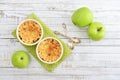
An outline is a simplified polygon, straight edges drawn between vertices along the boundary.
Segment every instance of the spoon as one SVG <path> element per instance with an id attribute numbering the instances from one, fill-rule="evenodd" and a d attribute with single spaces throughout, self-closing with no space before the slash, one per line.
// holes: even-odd
<path id="1" fill-rule="evenodd" d="M 81 42 L 80 39 L 81 38 L 73 37 L 72 38 L 59 32 L 58 31 L 54 31 L 54 32 L 56 35 L 60 35 L 69 39 L 69 42 L 73 41 L 73 43 L 80 43 Z"/>
<path id="2" fill-rule="evenodd" d="M 71 50 L 73 50 L 75 45 L 76 44 L 72 41 L 67 44 Z"/>
<path id="3" fill-rule="evenodd" d="M 81 42 L 79 38 L 75 37 L 72 38 L 67 35 L 68 33 L 68 31 L 65 23 L 63 23 L 62 26 L 64 30 L 64 33 L 66 34 L 63 34 L 57 31 L 55 31 L 53 32 L 57 35 L 60 35 L 69 39 L 69 42 L 67 43 L 68 47 L 72 50 L 74 49 L 75 43 L 80 43 Z"/>

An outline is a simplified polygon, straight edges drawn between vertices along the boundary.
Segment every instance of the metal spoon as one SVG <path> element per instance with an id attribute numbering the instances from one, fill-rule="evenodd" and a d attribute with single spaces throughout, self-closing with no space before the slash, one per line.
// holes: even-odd
<path id="1" fill-rule="evenodd" d="M 59 32 L 58 31 L 54 31 L 54 32 L 56 35 L 60 35 L 69 39 L 69 42 L 73 41 L 75 43 L 80 43 L 81 42 L 80 39 L 81 38 L 73 37 L 72 38 Z"/>
<path id="2" fill-rule="evenodd" d="M 67 35 L 68 33 L 68 31 L 65 23 L 63 23 L 62 26 L 64 30 L 64 33 L 66 34 L 63 34 L 57 31 L 54 32 L 55 34 L 60 35 L 69 39 L 69 42 L 67 43 L 68 47 L 72 50 L 74 49 L 75 43 L 80 43 L 80 39 L 76 37 L 72 38 Z"/>
<path id="3" fill-rule="evenodd" d="M 75 45 L 76 44 L 72 41 L 67 44 L 71 50 L 73 50 Z"/>

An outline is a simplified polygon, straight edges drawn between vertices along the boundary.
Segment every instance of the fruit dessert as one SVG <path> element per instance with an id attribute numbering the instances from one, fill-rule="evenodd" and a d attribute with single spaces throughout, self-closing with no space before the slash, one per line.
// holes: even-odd
<path id="1" fill-rule="evenodd" d="M 37 50 L 38 56 L 41 60 L 49 63 L 50 62 L 54 62 L 60 59 L 62 52 L 62 47 L 59 41 L 53 38 L 47 38 L 43 40 L 38 44 Z"/>
<path id="2" fill-rule="evenodd" d="M 40 25 L 35 21 L 31 20 L 28 20 L 24 21 L 24 22 L 20 24 L 18 31 L 18 34 L 19 38 L 23 43 L 30 44 L 36 43 L 40 38 L 42 35 L 42 31 Z"/>

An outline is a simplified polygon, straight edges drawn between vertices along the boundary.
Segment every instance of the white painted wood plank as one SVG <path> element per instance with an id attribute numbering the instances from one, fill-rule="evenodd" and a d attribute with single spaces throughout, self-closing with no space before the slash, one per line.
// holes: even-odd
<path id="1" fill-rule="evenodd" d="M 98 11 L 99 12 L 99 11 L 103 11 L 104 12 L 104 11 L 115 11 L 116 12 L 116 11 L 119 11 L 120 9 L 119 9 L 119 4 L 117 0 L 116 5 L 113 5 L 113 3 L 109 3 L 104 1 L 104 4 L 103 3 L 99 3 L 99 5 L 102 5 L 102 6 L 98 6 L 98 4 L 95 4 L 99 2 L 94 2 L 94 1 L 91 1 L 93 4 L 92 5 L 90 3 L 85 3 L 84 5 L 82 2 L 77 4 L 69 4 L 69 3 L 67 3 L 65 4 L 65 3 L 45 3 L 45 4 L 40 3 L 38 4 L 38 3 L 31 3 L 30 5 L 28 2 L 27 4 L 23 4 L 23 3 L 7 3 L 8 4 L 4 3 L 4 4 L 1 3 L 0 5 L 0 10 L 8 10 L 9 11 L 9 10 L 13 10 L 14 11 L 14 10 L 26 10 L 27 11 L 27 10 L 34 10 L 35 12 L 36 10 L 52 10 L 52 11 L 74 11 L 76 9 L 80 7 L 87 6 L 90 7 L 92 9 L 92 11 Z M 105 6 L 104 4 L 106 4 Z M 50 5 L 50 4 L 52 4 Z M 106 8 L 106 7 L 108 7 Z M 114 2 L 115 3 L 115 2 Z M 112 5 L 112 6 L 111 6 Z M 42 6 L 42 7 L 41 7 Z"/>
<path id="2" fill-rule="evenodd" d="M 120 60 L 119 62 L 120 58 L 120 54 L 113 54 L 109 53 L 103 54 L 97 54 L 97 51 L 96 54 L 90 53 L 88 54 L 84 52 L 85 53 L 78 53 L 74 52 L 66 59 L 65 60 L 62 64 L 59 64 L 61 65 L 57 68 L 59 69 L 66 68 L 74 69 L 77 68 L 75 69 L 84 68 L 120 68 Z M 0 60 L 1 63 L 0 68 L 14 68 L 11 62 L 11 55 L 14 54 L 9 52 L 9 53 L 4 52 L 2 56 L 1 54 L 0 57 L 1 55 Z M 31 62 L 29 66 L 27 67 L 30 68 L 36 68 L 45 69 L 43 68 L 42 68 L 40 64 L 31 56 Z M 10 56 L 10 57 L 8 56 L 9 54 Z M 3 62 L 4 60 L 4 64 Z"/>
<path id="3" fill-rule="evenodd" d="M 115 45 L 111 46 L 110 45 L 106 46 L 102 45 L 104 46 L 100 45 L 102 46 L 93 45 L 95 46 L 90 45 L 92 46 L 88 45 L 84 46 L 86 45 L 79 45 L 81 46 L 76 46 L 74 51 L 75 53 L 90 54 L 110 54 L 108 53 L 113 54 L 119 54 L 120 50 L 120 46 L 119 45 L 117 46 L 118 45 L 114 46 Z M 20 43 L 13 40 L 9 40 L 11 41 L 7 43 L 9 44 L 4 43 L 6 44 L 1 44 L 1 48 L 0 51 L 1 55 L 5 56 L 4 55 L 5 52 L 7 57 L 11 56 L 12 55 L 7 53 L 13 53 L 14 51 L 21 50 L 25 50 L 21 45 Z M 4 58 L 6 57 L 1 57 Z"/>
<path id="4" fill-rule="evenodd" d="M 52 79 L 53 80 L 57 80 L 55 79 L 60 80 L 62 80 L 60 79 L 65 80 L 72 80 L 81 79 L 81 80 L 85 78 L 82 76 L 47 76 L 43 75 L 45 76 L 41 75 L 14 75 L 16 76 L 13 75 L 11 76 L 2 76 L 1 79 L 4 80 L 8 79 L 13 80 L 22 80 L 20 79 L 25 80 L 29 80 L 27 79 L 32 80 L 40 80 L 38 79 L 47 80 Z M 109 76 L 108 77 L 109 79 Z M 87 79 L 86 78 L 86 80 L 87 80 Z"/>
<path id="5" fill-rule="evenodd" d="M 78 27 L 72 24 L 72 22 L 65 22 L 64 19 L 61 19 L 59 18 L 60 19 L 55 22 L 55 20 L 54 19 L 56 19 L 56 18 L 52 18 L 52 19 L 48 18 L 51 21 L 51 23 L 47 21 L 47 19 L 46 18 L 44 18 L 45 19 L 44 22 L 50 28 L 54 31 L 56 30 L 56 31 L 60 31 L 60 32 L 63 31 L 63 28 L 62 25 L 64 23 L 65 23 L 68 31 L 68 32 L 81 32 L 81 31 L 87 31 L 87 28 L 79 28 Z M 14 29 L 17 28 L 18 25 L 17 24 L 14 24 L 15 21 L 16 23 L 20 23 L 22 20 L 19 21 L 18 22 L 14 20 L 12 21 L 12 19 L 9 19 L 11 21 L 11 23 L 9 22 L 10 24 L 6 24 L 6 23 L 8 20 L 5 21 L 4 19 L 4 22 L 1 20 L 1 22 L 0 22 L 0 33 L 2 34 L 2 33 L 4 30 L 12 31 Z M 117 32 L 117 31 L 120 31 L 120 28 L 119 25 L 115 25 L 115 24 L 104 24 L 106 28 L 106 31 L 108 31 L 108 32 Z M 54 24 L 53 22 L 55 22 Z M 11 23 L 13 23 L 12 25 Z M 24 20 L 24 19 L 23 19 Z M 2 22 L 3 22 L 3 23 Z M 3 28 L 4 27 L 4 28 Z"/>
<path id="6" fill-rule="evenodd" d="M 26 17 L 28 15 L 33 12 L 37 14 L 35 15 L 37 15 L 41 18 L 55 18 L 53 17 L 60 18 L 64 18 L 69 19 L 65 21 L 70 21 L 71 20 L 71 16 L 73 12 L 74 11 L 70 12 L 72 11 L 31 11 L 33 10 L 27 11 L 19 11 L 15 10 L 17 11 L 5 11 L 1 12 L 3 13 L 9 17 L 10 16 L 22 17 Z M 107 12 L 99 11 L 101 12 L 94 12 L 95 20 L 96 21 L 100 21 L 105 23 L 106 24 L 119 24 L 119 19 L 120 15 L 119 14 L 120 12 L 109 11 Z"/>
<path id="7" fill-rule="evenodd" d="M 112 4 L 113 2 L 113 4 L 118 2 L 119 4 L 120 1 L 118 0 L 93 0 L 95 1 L 85 0 L 84 1 L 76 0 L 72 1 L 68 0 L 54 0 L 56 1 L 50 0 L 43 0 L 45 1 L 38 0 L 32 1 L 34 0 L 25 0 L 20 2 L 19 0 L 10 0 L 12 1 L 6 0 L 1 0 L 0 3 L 38 3 L 36 4 L 40 3 L 44 4 L 45 3 L 49 4 L 54 3 L 60 3 L 73 4 L 77 4 L 81 3 L 86 4 L 88 3 L 92 5 L 92 3 L 103 3 L 103 6 L 106 2 L 106 4 L 110 4 L 111 3 Z"/>
<path id="8" fill-rule="evenodd" d="M 81 76 L 74 76 L 74 75 L 70 75 L 70 76 L 42 76 L 42 75 L 16 75 L 14 76 L 14 75 L 11 75 L 11 76 L 9 75 L 9 76 L 3 76 L 1 77 L 2 80 L 10 79 L 10 80 L 21 80 L 22 79 L 22 80 L 26 80 L 29 79 L 30 80 L 42 79 L 42 80 L 50 80 L 51 78 L 52 80 L 56 80 L 57 79 L 57 80 L 61 80 L 62 79 L 62 80 L 95 80 L 97 78 L 97 80 L 106 80 L 106 79 L 109 79 L 109 80 L 119 80 L 119 75 L 102 75 L 103 76 L 99 75 L 99 76 L 83 76 L 82 74 Z M 15 77 L 16 76 L 16 77 Z"/>
<path id="9" fill-rule="evenodd" d="M 57 80 L 55 79 L 60 80 L 97 80 L 95 79 L 100 80 L 107 80 L 105 79 L 112 80 L 119 80 L 119 78 L 120 80 L 119 75 L 102 75 L 94 76 L 96 75 L 90 76 L 86 76 L 82 75 L 78 76 L 74 75 L 66 76 L 59 76 L 51 75 L 53 76 L 49 75 L 51 76 L 47 75 L 48 76 L 44 75 L 45 76 L 41 75 L 37 74 L 39 75 L 32 75 L 26 74 L 28 75 L 12 75 L 6 76 L 6 75 L 1 77 L 2 80 L 7 80 L 5 79 L 14 80 L 22 80 L 20 79 L 25 80 L 29 80 L 27 79 L 32 80 L 40 80 L 38 79 L 47 80 L 52 79 L 53 80 Z"/>
<path id="10" fill-rule="evenodd" d="M 119 54 L 120 51 L 120 47 L 112 46 L 105 46 L 107 47 L 103 46 L 76 46 L 74 50 L 73 51 L 74 54 L 90 54 L 94 55 L 101 54 L 101 55 L 105 54 L 105 56 L 108 55 L 114 55 L 112 54 L 119 55 L 120 53 Z M 0 52 L 1 54 L 0 53 L 1 59 L 7 59 L 11 57 L 14 52 L 19 50 L 23 50 L 28 51 L 24 49 L 21 45 L 22 44 L 20 44 L 16 46 L 14 44 L 10 46 L 1 46 Z"/>
<path id="11" fill-rule="evenodd" d="M 87 28 L 79 28 L 76 26 L 71 22 L 70 18 L 58 18 L 60 19 L 52 18 L 42 18 L 42 21 L 47 25 L 49 25 L 47 26 L 53 30 L 62 31 L 63 31 L 63 29 L 62 24 L 65 23 L 69 32 L 74 31 L 72 32 L 79 31 L 87 31 Z M 9 30 L 17 28 L 17 26 L 21 21 L 25 19 L 25 18 L 20 19 L 6 18 L 1 18 L 0 20 L 0 24 L 1 28 L 0 26 L 0 32 L 6 30 L 8 30 L 11 29 Z M 107 31 L 115 32 L 120 31 L 120 27 L 119 24 L 104 24 L 106 28 L 106 32 Z M 69 21 L 66 21 L 67 20 Z M 52 22 L 49 22 L 50 21 Z"/>
<path id="12" fill-rule="evenodd" d="M 76 45 L 76 46 L 80 47 L 78 46 L 118 46 L 119 48 L 120 44 L 120 39 L 106 39 L 98 41 L 95 41 L 87 39 L 81 39 L 81 43 Z M 9 39 L 3 38 L 1 40 L 0 38 L 0 43 L 1 41 L 0 46 L 9 46 L 14 44 L 15 46 L 19 46 L 17 45 L 21 42 L 18 42 L 16 39 L 12 38 L 11 39 L 7 38 Z M 61 38 L 66 44 L 68 41 L 69 40 L 65 38 Z"/>
<path id="13" fill-rule="evenodd" d="M 107 75 L 120 75 L 120 68 L 77 68 L 79 69 L 75 68 L 70 69 L 72 68 L 64 68 L 60 69 L 60 68 L 55 70 L 54 72 L 50 73 L 44 70 L 42 70 L 39 68 L 32 68 L 22 69 L 10 68 L 0 68 L 0 71 L 3 73 L 0 73 L 2 75 L 8 76 L 11 75 L 41 75 L 45 76 L 43 75 L 54 76 L 73 76 L 71 75 L 75 76 L 73 75 L 78 76 L 82 76 L 80 75 L 84 76 L 88 76 L 86 75 L 91 76 Z M 7 69 L 7 73 L 5 72 L 6 70 Z"/>

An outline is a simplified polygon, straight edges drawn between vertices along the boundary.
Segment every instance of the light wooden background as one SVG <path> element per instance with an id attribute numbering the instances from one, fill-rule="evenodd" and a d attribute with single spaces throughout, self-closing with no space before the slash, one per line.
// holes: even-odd
<path id="1" fill-rule="evenodd" d="M 0 80 L 120 80 L 120 0 L 0 0 Z M 23 50 L 27 51 L 21 45 L 11 34 L 12 30 L 14 30 L 20 22 L 26 18 L 31 12 L 33 12 L 37 14 L 41 19 L 44 22 L 53 30 L 57 30 L 58 31 L 63 32 L 62 23 L 66 23 L 69 32 L 67 33 L 71 36 L 73 36 L 80 37 L 82 42 L 81 44 L 76 45 L 75 49 L 74 49 L 72 54 L 59 66 L 54 72 L 50 73 L 45 70 L 31 55 L 31 62 L 28 68 L 22 69 L 18 69 L 13 67 L 11 63 L 11 57 L 14 52 L 18 50 Z M 89 7 L 93 11 L 95 19 L 95 21 L 99 21 L 103 23 L 106 26 L 107 32 L 105 39 L 96 42 L 89 39 L 87 35 L 87 28 L 83 29 L 80 29 L 73 25 L 71 21 L 71 16 L 74 10 L 78 8 L 85 6 Z M 60 36 L 60 38 L 66 42 L 68 40 Z"/>

